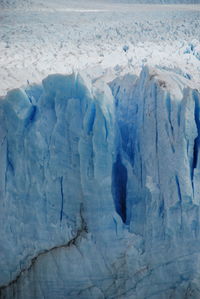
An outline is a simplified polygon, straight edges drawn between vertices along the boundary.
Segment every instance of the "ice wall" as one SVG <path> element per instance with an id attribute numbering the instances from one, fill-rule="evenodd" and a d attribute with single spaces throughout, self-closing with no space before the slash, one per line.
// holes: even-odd
<path id="1" fill-rule="evenodd" d="M 52 75 L 43 80 L 42 84 L 10 91 L 0 104 L 0 162 L 1 168 L 0 195 L 0 270 L 1 298 L 130 298 L 180 298 L 199 298 L 199 251 L 200 247 L 199 228 L 199 146 L 199 92 L 192 87 L 191 81 L 171 71 L 146 68 L 141 73 L 140 77 L 129 75 L 116 79 L 108 85 L 99 79 L 93 85 L 84 74 L 66 76 L 62 75 Z"/>
<path id="2" fill-rule="evenodd" d="M 144 68 L 139 79 L 129 75 L 124 78 L 115 80 L 111 85 L 116 100 L 117 110 L 116 115 L 120 130 L 123 162 L 128 171 L 127 194 L 126 202 L 129 225 L 129 231 L 142 236 L 144 241 L 143 250 L 149 272 L 145 278 L 139 284 L 136 292 L 137 296 L 132 298 L 187 298 L 191 296 L 195 299 L 199 297 L 198 288 L 199 272 L 198 255 L 200 243 L 199 238 L 199 165 L 199 94 L 197 90 L 188 87 L 190 81 L 182 78 L 175 73 L 161 70 L 155 70 Z"/>

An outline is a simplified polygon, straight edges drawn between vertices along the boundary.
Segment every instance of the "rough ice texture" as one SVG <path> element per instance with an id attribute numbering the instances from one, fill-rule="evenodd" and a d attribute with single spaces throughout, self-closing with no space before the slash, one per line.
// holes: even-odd
<path id="1" fill-rule="evenodd" d="M 92 84 L 83 74 L 61 75 L 52 75 L 43 80 L 42 85 L 36 85 L 10 91 L 0 103 L 0 212 L 0 282 L 1 298 L 33 299 L 46 298 L 92 298 L 199 298 L 199 254 L 200 250 L 199 213 L 200 194 L 198 188 L 200 181 L 199 141 L 200 127 L 199 105 L 200 97 L 198 91 L 191 88 L 190 81 L 170 70 L 149 69 L 145 66 L 139 77 L 128 74 L 115 80 L 108 85 L 100 79 Z"/>
<path id="2" fill-rule="evenodd" d="M 87 0 L 78 1 L 56 0 L 42 1 L 42 6 L 38 5 L 27 9 L 23 0 L 23 9 L 0 9 L 0 89 L 0 96 L 5 95 L 8 90 L 34 83 L 41 83 L 42 79 L 51 74 L 69 74 L 74 70 L 103 69 L 103 73 L 107 72 L 107 77 L 116 76 L 131 72 L 139 76 L 142 66 L 147 63 L 153 67 L 158 65 L 167 68 L 173 68 L 183 74 L 197 85 L 200 81 L 200 55 L 200 5 L 135 5 L 119 3 L 110 3 L 106 1 L 100 4 L 96 1 L 85 2 Z M 38 2 L 33 0 L 34 4 Z"/>
<path id="3" fill-rule="evenodd" d="M 200 0 L 97 0 L 96 2 L 100 4 L 101 3 L 119 3 L 144 4 L 196 4 L 200 3 Z M 18 8 L 31 7 L 35 5 L 40 5 L 40 7 L 44 7 L 44 5 L 48 5 L 52 2 L 48 0 L 1 0 L 0 3 L 0 7 L 5 8 Z M 69 3 L 74 5 L 81 4 L 83 5 L 85 1 L 81 0 L 73 0 L 75 1 L 69 0 L 58 0 L 58 5 L 61 4 L 65 5 Z M 88 0 L 88 5 L 92 4 L 95 0 Z"/>

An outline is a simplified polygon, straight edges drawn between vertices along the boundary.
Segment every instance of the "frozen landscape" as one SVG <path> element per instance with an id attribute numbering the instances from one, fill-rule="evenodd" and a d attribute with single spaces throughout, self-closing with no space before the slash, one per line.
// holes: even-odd
<path id="1" fill-rule="evenodd" d="M 116 299 L 175 299 L 200 298 L 200 76 L 200 1 L 172 1 L 154 1 L 155 4 L 129 1 L 60 1 L 22 0 L 0 0 L 0 211 L 0 299 Z"/>

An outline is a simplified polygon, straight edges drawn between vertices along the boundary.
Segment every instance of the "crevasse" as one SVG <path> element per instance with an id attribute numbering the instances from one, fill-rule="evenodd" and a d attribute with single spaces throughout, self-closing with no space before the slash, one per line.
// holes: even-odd
<path id="1" fill-rule="evenodd" d="M 128 74 L 107 84 L 101 78 L 93 83 L 84 74 L 60 75 L 50 75 L 40 84 L 10 91 L 0 104 L 0 174 L 1 178 L 0 183 L 0 270 L 1 298 L 130 298 L 199 298 L 199 252 L 200 247 L 199 228 L 199 168 L 199 92 L 192 87 L 190 81 L 171 71 L 152 69 L 145 67 L 139 77 Z"/>

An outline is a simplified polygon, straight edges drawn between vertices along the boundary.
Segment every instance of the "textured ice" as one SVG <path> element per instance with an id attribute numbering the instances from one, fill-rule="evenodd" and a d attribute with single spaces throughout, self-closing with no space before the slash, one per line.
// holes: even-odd
<path id="1" fill-rule="evenodd" d="M 0 9 L 0 89 L 0 96 L 5 95 L 8 90 L 25 86 L 27 81 L 31 84 L 36 82 L 40 84 L 43 78 L 53 73 L 69 74 L 74 70 L 83 70 L 94 67 L 101 67 L 106 71 L 109 67 L 109 72 L 120 75 L 130 72 L 139 75 L 143 65 L 160 66 L 180 70 L 193 81 L 199 84 L 200 80 L 199 72 L 200 68 L 200 61 L 195 56 L 200 46 L 200 5 L 148 5 L 102 1 L 72 1 L 64 0 L 50 1 L 31 0 L 32 5 L 27 10 L 28 1 L 16 1 L 23 4 L 18 9 L 14 9 L 11 3 L 15 0 L 7 0 L 11 5 L 9 9 Z M 184 53 L 191 44 L 195 46 L 195 52 L 189 49 L 189 53 Z M 129 50 L 124 52 L 123 47 Z M 5 2 L 1 0 L 0 5 Z"/>
<path id="2" fill-rule="evenodd" d="M 106 4 L 111 3 L 121 3 L 128 4 L 126 3 L 135 4 L 195 4 L 200 3 L 199 0 L 116 0 L 96 0 L 97 4 L 106 3 Z M 52 5 L 51 0 L 31 0 L 1 0 L 0 5 L 0 7 L 5 8 L 19 8 L 30 7 L 36 5 L 40 5 L 44 7 L 45 6 Z M 78 3 L 78 5 L 83 5 L 85 4 L 83 0 L 76 1 L 68 0 L 58 0 L 56 5 L 64 5 L 68 4 L 72 5 L 76 7 Z M 92 1 L 88 0 L 90 1 L 87 1 L 87 5 L 91 5 Z"/>
<path id="3" fill-rule="evenodd" d="M 92 83 L 85 74 L 51 75 L 44 79 L 41 85 L 29 85 L 25 88 L 10 91 L 0 103 L 0 178 L 0 212 L 0 270 L 1 298 L 39 298 L 174 298 L 199 298 L 199 258 L 200 246 L 199 213 L 200 194 L 198 188 L 200 181 L 199 136 L 200 125 L 199 106 L 200 95 L 189 80 L 174 70 L 144 67 L 139 77 L 128 73 L 122 77 L 118 77 L 108 84 L 101 78 Z"/>

